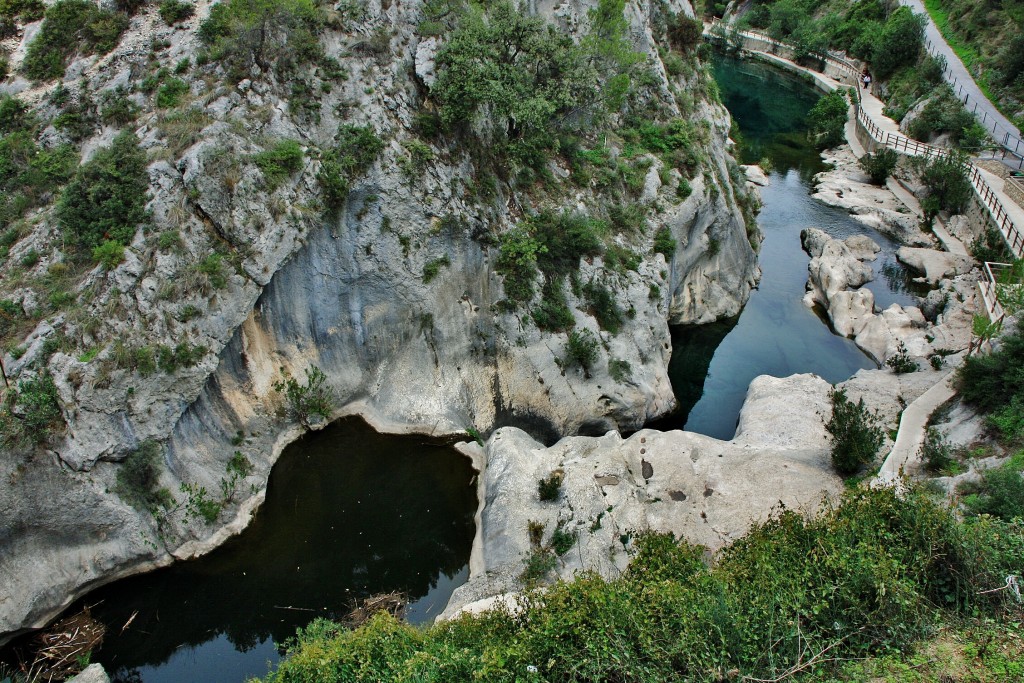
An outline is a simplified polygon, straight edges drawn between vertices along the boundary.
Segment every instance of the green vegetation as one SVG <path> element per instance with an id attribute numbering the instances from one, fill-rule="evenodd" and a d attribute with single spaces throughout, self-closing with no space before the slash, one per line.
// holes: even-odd
<path id="1" fill-rule="evenodd" d="M 91 250 L 109 240 L 125 246 L 131 241 L 138 227 L 146 222 L 149 217 L 145 209 L 148 186 L 147 160 L 134 134 L 126 130 L 119 134 L 109 147 L 98 150 L 91 160 L 79 167 L 74 177 L 64 190 L 57 204 L 56 217 L 68 241 L 81 249 Z"/>
<path id="2" fill-rule="evenodd" d="M 966 172 L 967 160 L 965 156 L 959 153 L 952 153 L 945 156 L 933 158 L 920 174 L 927 191 L 926 197 L 921 203 L 926 220 L 930 220 L 941 211 L 945 210 L 952 214 L 963 213 L 974 193 Z"/>
<path id="3" fill-rule="evenodd" d="M 256 154 L 253 159 L 257 166 L 262 172 L 270 191 L 276 189 L 282 182 L 302 169 L 304 157 L 304 153 L 299 141 L 287 139 L 278 141 L 269 149 Z"/>
<path id="4" fill-rule="evenodd" d="M 627 382 L 631 377 L 632 369 L 630 363 L 625 360 L 611 358 L 608 362 L 608 372 L 610 377 L 617 382 L 621 384 Z"/>
<path id="5" fill-rule="evenodd" d="M 642 534 L 633 538 L 634 557 L 624 575 L 611 581 L 589 574 L 522 595 L 515 609 L 489 611 L 418 629 L 383 613 L 353 631 L 320 619 L 300 631 L 268 682 L 324 681 L 537 680 L 555 681 L 678 680 L 705 682 L 728 680 L 869 680 L 865 677 L 844 678 L 843 671 L 863 672 L 869 656 L 894 658 L 934 632 L 935 624 L 961 624 L 985 641 L 985 630 L 1015 629 L 1010 591 L 998 591 L 1008 575 L 1018 573 L 1024 538 L 1021 527 L 984 517 L 961 521 L 946 507 L 914 488 L 902 497 L 887 489 L 849 492 L 840 504 L 807 517 L 786 509 L 720 552 L 712 566 L 705 564 L 703 548 L 678 543 L 668 535 Z M 1010 652 L 996 648 L 987 656 L 976 651 L 965 666 L 1005 665 L 1003 680 L 1012 680 L 1021 673 L 1019 637 Z M 539 581 L 557 565 L 555 553 L 539 547 L 527 561 Z"/>
<path id="6" fill-rule="evenodd" d="M 18 31 L 18 24 L 38 20 L 44 16 L 46 6 L 42 0 L 0 0 L 0 39 L 8 39 L 16 36 Z"/>
<path id="7" fill-rule="evenodd" d="M 919 369 L 917 362 L 911 358 L 903 342 L 901 340 L 897 347 L 897 351 L 885 361 L 885 365 L 891 369 L 896 374 L 903 374 L 915 372 Z"/>
<path id="8" fill-rule="evenodd" d="M 862 397 L 856 404 L 847 398 L 845 389 L 839 390 L 833 389 L 830 394 L 832 413 L 826 425 L 826 429 L 832 437 L 831 458 L 834 467 L 841 475 L 852 475 L 873 461 L 884 440 L 882 429 L 877 425 L 877 419 L 866 408 Z"/>
<path id="9" fill-rule="evenodd" d="M 957 374 L 957 390 L 965 401 L 982 413 L 989 416 L 990 423 L 1008 439 L 1019 439 L 1024 436 L 1024 360 L 1024 332 L 1019 328 L 1003 335 L 998 349 L 989 355 L 975 355 L 968 358 Z"/>
<path id="10" fill-rule="evenodd" d="M 882 148 L 873 154 L 867 154 L 858 161 L 860 165 L 870 178 L 872 183 L 878 185 L 884 185 L 887 178 L 890 176 L 897 165 L 900 156 L 893 150 L 886 148 Z"/>
<path id="11" fill-rule="evenodd" d="M 116 126 L 126 126 L 137 118 L 140 108 L 129 98 L 126 90 L 120 86 L 115 89 L 104 92 L 101 97 L 100 114 L 101 119 L 104 124 Z"/>
<path id="12" fill-rule="evenodd" d="M 5 95 L 0 95 L 0 227 L 9 231 L 11 225 L 29 210 L 46 202 L 50 194 L 63 184 L 73 175 L 79 159 L 78 153 L 69 145 L 46 148 L 37 144 L 36 139 L 43 127 L 37 119 L 19 99 Z M 16 235 L 12 239 L 4 238 L 2 247 L 8 249 L 16 239 Z"/>
<path id="13" fill-rule="evenodd" d="M 600 327 L 614 335 L 619 332 L 623 323 L 623 315 L 607 286 L 599 282 L 593 280 L 584 286 L 582 290 L 590 312 L 596 319 Z"/>
<path id="14" fill-rule="evenodd" d="M 921 447 L 921 458 L 926 470 L 932 473 L 943 474 L 951 472 L 956 462 L 953 457 L 953 449 L 939 430 L 934 427 L 927 427 L 925 439 Z"/>
<path id="15" fill-rule="evenodd" d="M 276 391 L 284 393 L 291 415 L 306 427 L 310 427 L 310 417 L 315 416 L 325 419 L 329 419 L 334 408 L 335 398 L 334 392 L 326 383 L 326 375 L 317 367 L 306 368 L 306 384 L 301 384 L 293 377 L 286 377 L 274 383 L 274 387 Z"/>
<path id="16" fill-rule="evenodd" d="M 538 492 L 539 500 L 543 502 L 549 502 L 556 501 L 561 497 L 563 476 L 562 472 L 556 470 L 545 478 L 541 478 L 538 482 Z"/>
<path id="17" fill-rule="evenodd" d="M 974 2 L 970 0 L 924 0 L 925 7 L 950 46 L 968 69 L 988 99 L 993 100 L 1008 117 L 1017 116 L 1017 125 L 1021 126 L 1020 103 L 1024 97 L 1024 14 L 1018 2 Z"/>
<path id="18" fill-rule="evenodd" d="M 912 138 L 927 142 L 939 135 L 950 134 L 953 143 L 962 148 L 975 148 L 981 145 L 987 137 L 987 133 L 974 116 L 966 110 L 948 85 L 944 84 L 935 88 L 928 103 L 910 123 L 908 133 Z"/>
<path id="19" fill-rule="evenodd" d="M 159 13 L 162 20 L 169 25 L 174 25 L 193 17 L 195 9 L 193 4 L 180 0 L 161 0 L 159 7 Z"/>
<path id="20" fill-rule="evenodd" d="M 29 45 L 22 66 L 25 75 L 32 80 L 43 81 L 62 77 L 69 61 L 76 54 L 106 53 L 115 47 L 129 22 L 125 14 L 103 9 L 88 0 L 60 0 L 46 10 L 44 21 L 38 33 Z"/>
<path id="21" fill-rule="evenodd" d="M 599 357 L 599 343 L 594 333 L 587 329 L 572 330 L 568 336 L 565 348 L 565 357 L 562 364 L 569 368 L 578 366 L 586 372 L 596 363 Z"/>
<path id="22" fill-rule="evenodd" d="M 182 483 L 179 490 L 186 495 L 185 510 L 187 516 L 196 516 L 202 518 L 206 524 L 213 524 L 218 518 L 222 509 L 221 503 L 209 497 L 206 488 L 198 485 Z"/>
<path id="23" fill-rule="evenodd" d="M 572 532 L 566 531 L 563 525 L 559 524 L 553 532 L 549 543 L 552 550 L 559 556 L 565 555 L 575 544 L 577 540 L 577 535 L 575 531 Z"/>
<path id="24" fill-rule="evenodd" d="M 125 246 L 119 242 L 112 240 L 107 240 L 93 248 L 92 252 L 92 256 L 95 261 L 103 265 L 107 270 L 111 270 L 124 261 Z"/>
<path id="25" fill-rule="evenodd" d="M 459 20 L 437 55 L 438 78 L 431 92 L 440 105 L 440 118 L 445 127 L 470 135 L 473 123 L 483 111 L 494 124 L 488 126 L 483 140 L 495 158 L 508 158 L 519 165 L 539 169 L 558 144 L 558 134 L 621 107 L 632 86 L 632 76 L 642 57 L 629 48 L 623 0 L 602 0 L 589 17 L 590 31 L 578 44 L 539 17 L 520 11 L 508 0 L 500 0 L 484 8 L 474 4 L 457 13 Z"/>
<path id="26" fill-rule="evenodd" d="M 254 69 L 263 74 L 273 72 L 280 81 L 288 81 L 309 65 L 318 63 L 325 55 L 319 40 L 319 34 L 324 24 L 324 15 L 314 0 L 224 0 L 211 7 L 209 16 L 200 26 L 199 37 L 207 47 L 206 61 L 219 61 L 224 65 L 230 78 L 237 81 L 251 77 Z"/>
<path id="27" fill-rule="evenodd" d="M 147 510 L 156 515 L 159 509 L 172 507 L 173 499 L 169 490 L 158 485 L 162 467 L 162 447 L 156 441 L 148 440 L 143 442 L 124 459 L 118 466 L 114 490 L 124 501 L 137 508 Z"/>
<path id="28" fill-rule="evenodd" d="M 885 23 L 872 53 L 872 68 L 877 78 L 884 81 L 902 67 L 913 65 L 919 60 L 924 47 L 924 32 L 925 20 L 923 16 L 913 14 L 909 7 L 901 6 L 891 13 Z"/>
<path id="29" fill-rule="evenodd" d="M 10 448 L 23 448 L 28 445 L 46 443 L 63 422 L 56 386 L 51 375 L 45 373 L 37 377 L 19 380 L 16 390 L 8 390 L 0 410 L 0 443 Z"/>
<path id="30" fill-rule="evenodd" d="M 808 113 L 809 134 L 819 148 L 824 149 L 837 146 L 845 142 L 845 127 L 849 105 L 845 90 L 837 89 L 821 97 Z"/>
<path id="31" fill-rule="evenodd" d="M 543 212 L 521 221 L 519 225 L 502 236 L 501 251 L 496 264 L 496 269 L 504 278 L 506 295 L 513 302 L 527 302 L 534 296 L 533 284 L 539 271 L 552 286 L 577 272 L 580 258 L 599 255 L 603 249 L 602 239 L 609 229 L 607 223 L 578 214 Z"/>
<path id="32" fill-rule="evenodd" d="M 336 136 L 336 146 L 324 153 L 321 160 L 321 168 L 317 178 L 323 192 L 325 204 L 332 209 L 340 207 L 347 197 L 351 182 L 372 164 L 384 147 L 384 143 L 370 126 L 360 127 L 342 124 Z"/>
<path id="33" fill-rule="evenodd" d="M 958 491 L 963 497 L 963 506 L 971 513 L 977 515 L 990 515 L 1006 521 L 1024 518 L 1024 450 L 999 466 L 983 470 L 981 483 L 966 482 L 959 487 Z"/>
<path id="34" fill-rule="evenodd" d="M 189 87 L 183 80 L 175 78 L 170 78 L 160 86 L 157 91 L 155 103 L 157 107 L 163 109 L 177 107 L 181 102 L 183 97 L 189 91 Z"/>
<path id="35" fill-rule="evenodd" d="M 447 254 L 431 260 L 424 265 L 423 274 L 423 282 L 428 285 L 439 273 L 441 268 L 450 266 L 450 260 Z"/>
<path id="36" fill-rule="evenodd" d="M 670 229 L 666 226 L 662 226 L 657 231 L 655 235 L 653 247 L 654 252 L 663 254 L 667 260 L 671 260 L 677 248 L 677 243 Z"/>

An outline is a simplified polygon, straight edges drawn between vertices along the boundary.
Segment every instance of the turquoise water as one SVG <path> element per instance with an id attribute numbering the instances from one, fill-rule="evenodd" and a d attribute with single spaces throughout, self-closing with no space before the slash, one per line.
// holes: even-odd
<path id="1" fill-rule="evenodd" d="M 767 157 L 773 167 L 770 186 L 761 189 L 763 208 L 757 220 L 765 237 L 758 255 L 763 277 L 739 317 L 702 327 L 673 329 L 673 353 L 669 371 L 680 407 L 676 415 L 658 423 L 660 428 L 681 428 L 723 439 L 732 438 L 750 381 L 761 373 L 781 377 L 797 373 L 815 373 L 832 383 L 847 379 L 859 369 L 876 366 L 852 341 L 834 334 L 819 311 L 810 310 L 803 302 L 809 257 L 800 246 L 800 231 L 807 227 L 818 227 L 839 238 L 861 233 L 874 239 L 884 250 L 873 264 L 877 276 L 869 286 L 880 309 L 893 303 L 916 304 L 906 272 L 893 255 L 899 244 L 853 219 L 845 212 L 811 199 L 813 175 L 824 169 L 818 153 L 806 139 L 807 113 L 820 95 L 806 80 L 757 62 L 719 56 L 713 65 L 723 100 L 741 132 L 740 163 L 755 163 Z"/>
<path id="2" fill-rule="evenodd" d="M 271 473 L 266 501 L 249 527 L 242 534 L 203 558 L 112 584 L 87 596 L 80 604 L 93 605 L 92 614 L 109 628 L 102 647 L 92 658 L 106 666 L 114 681 L 141 683 L 198 681 L 238 683 L 267 673 L 269 664 L 280 659 L 278 646 L 316 617 L 344 618 L 354 599 L 391 590 L 405 591 L 412 600 L 407 616 L 413 624 L 431 619 L 442 611 L 453 589 L 466 580 L 477 504 L 473 470 L 468 460 L 449 447 L 425 442 L 424 438 L 379 435 L 359 420 L 345 419 L 288 446 Z"/>

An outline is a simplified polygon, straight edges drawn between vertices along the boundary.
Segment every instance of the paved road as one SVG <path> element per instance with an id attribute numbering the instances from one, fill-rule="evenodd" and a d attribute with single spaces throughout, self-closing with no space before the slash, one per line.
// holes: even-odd
<path id="1" fill-rule="evenodd" d="M 942 55 L 945 59 L 948 67 L 945 76 L 962 102 L 967 95 L 967 107 L 969 111 L 975 112 L 977 117 L 993 136 L 997 143 L 1003 144 L 1007 133 L 1020 142 L 1021 132 L 1004 116 L 996 108 L 984 95 L 967 69 L 946 41 L 927 12 L 921 0 L 900 0 L 901 4 L 926 17 L 927 21 L 925 32 L 926 38 L 931 44 L 929 51 L 934 55 Z M 1018 151 L 1024 154 L 1024 143 L 1020 143 Z M 1011 139 L 1008 146 L 1013 149 L 1016 143 Z"/>

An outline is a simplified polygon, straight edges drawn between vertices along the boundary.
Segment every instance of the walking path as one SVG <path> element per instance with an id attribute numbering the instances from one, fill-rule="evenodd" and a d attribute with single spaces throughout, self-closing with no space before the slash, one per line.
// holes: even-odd
<path id="1" fill-rule="evenodd" d="M 968 110 L 975 114 L 984 127 L 991 132 L 996 142 L 1020 153 L 1024 153 L 1024 143 L 1020 142 L 1021 133 L 987 98 L 976 83 L 966 67 L 946 41 L 924 6 L 922 0 L 900 0 L 900 3 L 926 18 L 925 33 L 927 50 L 934 56 L 941 56 L 945 59 L 947 67 L 944 73 L 944 77 Z"/>
<path id="2" fill-rule="evenodd" d="M 944 403 L 953 397 L 956 393 L 951 384 L 953 374 L 951 370 L 946 376 L 906 407 L 901 416 L 896 440 L 892 449 L 872 482 L 873 486 L 888 486 L 898 482 L 906 471 L 921 461 L 921 447 L 925 441 L 927 423 L 932 413 Z"/>

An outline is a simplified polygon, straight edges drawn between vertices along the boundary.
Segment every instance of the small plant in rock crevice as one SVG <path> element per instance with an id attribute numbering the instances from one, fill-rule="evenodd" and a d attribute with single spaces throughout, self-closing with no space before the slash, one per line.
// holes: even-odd
<path id="1" fill-rule="evenodd" d="M 910 357 L 905 345 L 902 341 L 898 343 L 897 352 L 886 360 L 886 366 L 893 370 L 894 374 L 905 374 L 915 372 L 919 369 L 917 362 Z"/>
<path id="2" fill-rule="evenodd" d="M 306 383 L 302 384 L 292 377 L 286 377 L 274 383 L 275 390 L 284 393 L 290 414 L 306 427 L 310 427 L 310 419 L 315 416 L 325 419 L 329 418 L 334 408 L 335 398 L 334 392 L 326 383 L 326 375 L 317 367 L 306 368 Z"/>
<path id="3" fill-rule="evenodd" d="M 543 502 L 549 502 L 558 500 L 561 495 L 563 478 L 562 472 L 556 470 L 547 477 L 541 478 L 538 482 L 538 493 L 539 499 Z"/>

